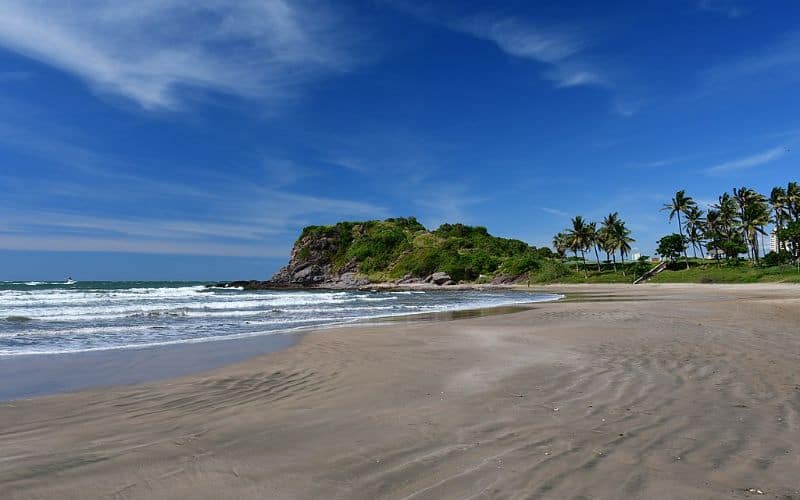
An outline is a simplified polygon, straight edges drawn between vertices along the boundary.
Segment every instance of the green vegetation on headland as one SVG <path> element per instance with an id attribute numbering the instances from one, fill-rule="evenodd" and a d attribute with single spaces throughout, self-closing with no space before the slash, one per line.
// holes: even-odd
<path id="1" fill-rule="evenodd" d="M 292 261 L 288 267 L 302 270 L 314 265 L 330 275 L 340 275 L 353 272 L 375 283 L 401 279 L 421 279 L 438 272 L 445 273 L 454 281 L 478 282 L 487 281 L 498 275 L 517 276 L 532 272 L 541 274 L 546 278 L 554 279 L 571 272 L 554 255 L 550 248 L 537 248 L 519 240 L 491 236 L 484 227 L 474 227 L 461 224 L 444 224 L 430 232 L 414 218 L 389 218 L 383 221 L 342 222 L 329 226 L 307 226 L 295 244 Z"/>

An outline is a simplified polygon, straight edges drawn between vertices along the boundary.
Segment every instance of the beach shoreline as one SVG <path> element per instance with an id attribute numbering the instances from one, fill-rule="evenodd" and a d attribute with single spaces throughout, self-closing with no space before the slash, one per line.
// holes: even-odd
<path id="1" fill-rule="evenodd" d="M 0 355 L 0 402 L 95 389 L 152 382 L 202 373 L 291 347 L 300 341 L 305 334 L 356 326 L 374 326 L 435 321 L 448 321 L 524 311 L 543 300 L 532 302 L 521 302 L 517 304 L 391 315 L 320 326 L 296 327 L 283 331 L 228 338 L 208 338 L 195 341 L 149 346 L 100 349 L 88 351 L 15 355 Z M 563 296 L 548 292 L 557 297 L 550 300 L 560 300 Z"/>
<path id="2" fill-rule="evenodd" d="M 0 403 L 0 488 L 10 498 L 220 498 L 502 498 L 541 497 L 712 498 L 745 497 L 760 492 L 793 499 L 800 494 L 795 472 L 800 466 L 800 376 L 795 368 L 800 347 L 800 288 L 796 285 L 555 285 L 530 287 L 532 291 L 566 292 L 566 300 L 534 304 L 526 311 L 441 322 L 403 322 L 385 325 L 355 325 L 306 334 L 292 347 L 199 374 L 161 381 Z"/>

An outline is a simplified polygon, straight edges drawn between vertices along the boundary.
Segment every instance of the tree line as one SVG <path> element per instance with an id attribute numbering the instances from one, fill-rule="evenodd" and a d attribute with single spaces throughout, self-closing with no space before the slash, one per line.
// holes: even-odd
<path id="1" fill-rule="evenodd" d="M 717 203 L 712 204 L 707 211 L 700 209 L 695 201 L 683 190 L 676 192 L 671 201 L 663 206 L 662 210 L 667 212 L 670 221 L 677 217 L 679 233 L 662 238 L 659 242 L 660 255 L 669 256 L 679 250 L 683 255 L 688 269 L 688 257 L 687 248 L 691 246 L 694 256 L 699 252 L 701 257 L 705 257 L 704 249 L 718 259 L 723 255 L 727 260 L 736 259 L 745 252 L 754 263 L 759 264 L 761 256 L 767 253 L 759 243 L 760 236 L 767 236 L 766 227 L 774 223 L 778 250 L 772 263 L 786 262 L 800 258 L 800 187 L 797 182 L 789 182 L 786 188 L 774 187 L 768 197 L 748 187 L 733 188 L 731 193 L 726 192 L 719 196 Z"/>
<path id="2" fill-rule="evenodd" d="M 774 223 L 778 252 L 768 254 L 770 266 L 791 261 L 800 262 L 800 185 L 796 182 L 789 182 L 786 187 L 774 187 L 768 197 L 749 187 L 736 188 L 719 196 L 717 201 L 704 211 L 684 190 L 677 191 L 670 201 L 662 207 L 671 222 L 677 218 L 678 233 L 663 237 L 658 243 L 658 254 L 675 261 L 682 255 L 689 269 L 688 248 L 692 249 L 693 257 L 711 255 L 716 259 L 736 260 L 744 252 L 757 266 L 766 252 L 759 243 L 760 236 L 767 236 L 767 226 Z M 572 218 L 570 227 L 554 236 L 552 243 L 555 250 L 562 259 L 569 252 L 574 253 L 577 269 L 578 253 L 586 266 L 586 252 L 594 250 L 598 272 L 601 268 L 599 253 L 604 252 L 616 271 L 616 255 L 619 254 L 623 267 L 634 240 L 618 213 L 614 212 L 605 217 L 601 223 L 590 222 L 579 216 Z"/>
<path id="3" fill-rule="evenodd" d="M 581 216 L 577 216 L 572 219 L 572 227 L 555 235 L 553 239 L 553 246 L 557 254 L 563 258 L 568 251 L 572 251 L 576 258 L 576 270 L 577 268 L 577 257 L 580 252 L 585 268 L 586 262 L 585 252 L 594 249 L 598 271 L 601 270 L 599 251 L 606 253 L 606 261 L 612 262 L 616 272 L 616 254 L 619 253 L 624 272 L 625 258 L 631 250 L 630 244 L 635 241 L 631 236 L 631 231 L 627 228 L 625 223 L 619 216 L 617 211 L 606 216 L 601 223 L 599 229 L 596 222 L 588 222 Z"/>

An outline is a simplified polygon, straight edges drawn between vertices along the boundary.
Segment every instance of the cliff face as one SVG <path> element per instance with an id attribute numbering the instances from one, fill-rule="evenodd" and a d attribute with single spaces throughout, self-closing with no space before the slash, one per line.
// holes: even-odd
<path id="1" fill-rule="evenodd" d="M 335 269 L 333 259 L 344 252 L 342 237 L 338 234 L 323 235 L 317 234 L 307 234 L 306 230 L 303 235 L 296 241 L 291 252 L 288 264 L 279 270 L 268 283 L 281 287 L 342 286 L 350 287 L 369 284 L 369 279 L 357 276 L 358 264 L 354 261 L 350 261 Z"/>

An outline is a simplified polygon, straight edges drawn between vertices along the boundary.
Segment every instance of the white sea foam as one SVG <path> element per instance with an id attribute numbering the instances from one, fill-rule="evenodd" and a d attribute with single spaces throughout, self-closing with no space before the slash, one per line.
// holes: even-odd
<path id="1" fill-rule="evenodd" d="M 339 291 L 250 291 L 227 289 L 210 289 L 200 286 L 152 286 L 137 284 L 124 289 L 114 284 L 85 284 L 72 288 L 53 288 L 53 282 L 31 282 L 0 284 L 0 355 L 40 354 L 128 348 L 230 339 L 339 325 L 355 321 L 430 312 L 477 308 L 553 299 L 558 297 L 514 292 L 441 291 L 427 293 L 423 291 L 363 292 Z M 41 287 L 23 283 L 42 283 Z"/>

